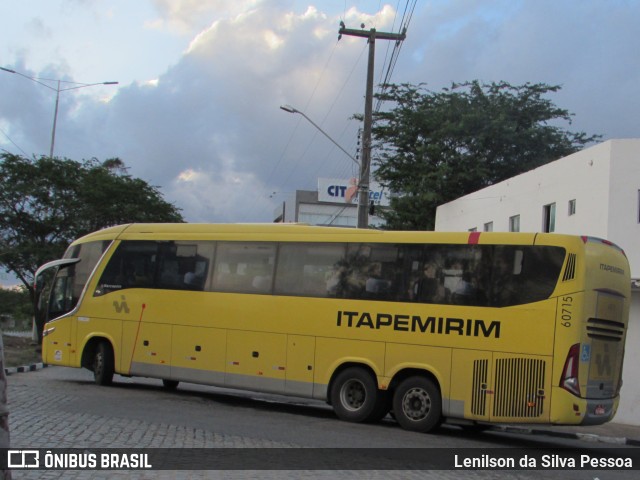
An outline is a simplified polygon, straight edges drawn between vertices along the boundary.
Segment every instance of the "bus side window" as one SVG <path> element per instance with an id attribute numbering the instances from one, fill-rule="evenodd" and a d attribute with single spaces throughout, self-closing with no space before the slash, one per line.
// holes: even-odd
<path id="1" fill-rule="evenodd" d="M 522 258 L 520 263 L 521 273 L 519 303 L 529 303 L 539 301 L 550 297 L 555 289 L 563 264 L 565 256 L 565 249 L 561 247 L 541 246 L 533 246 L 522 249 Z"/>
<path id="2" fill-rule="evenodd" d="M 365 298 L 369 298 L 377 300 L 396 300 L 398 293 L 402 290 L 398 276 L 398 272 L 403 268 L 401 251 L 397 245 L 384 245 L 378 244 L 371 247 L 371 252 L 367 269 L 367 278 L 365 284 Z"/>
<path id="3" fill-rule="evenodd" d="M 451 245 L 443 247 L 443 255 L 446 259 L 443 271 L 445 289 L 447 293 L 448 302 L 442 302 L 456 305 L 479 306 L 486 306 L 486 287 L 488 275 L 487 260 L 491 255 L 491 247 L 471 245 Z"/>
<path id="4" fill-rule="evenodd" d="M 157 242 L 141 241 L 122 241 L 113 254 L 103 272 L 94 295 L 99 296 L 115 291 L 130 288 L 154 288 L 158 255 L 158 246 Z"/>
<path id="5" fill-rule="evenodd" d="M 241 293 L 259 293 L 266 294 L 271 293 L 272 288 L 276 249 L 276 243 L 220 242 L 217 247 L 214 270 L 212 290 L 218 292 Z"/>
<path id="6" fill-rule="evenodd" d="M 289 295 L 317 297 L 336 296 L 340 283 L 340 271 L 333 267 L 344 258 L 345 250 L 345 244 L 281 243 L 279 252 L 275 283 L 275 295 Z"/>
<path id="7" fill-rule="evenodd" d="M 161 255 L 158 279 L 158 288 L 180 290 L 190 290 L 203 291 L 206 282 L 209 262 L 213 255 L 213 242 L 169 242 L 161 245 Z"/>
<path id="8" fill-rule="evenodd" d="M 396 300 L 398 285 L 398 272 L 402 267 L 402 261 L 398 246 L 391 244 L 349 244 L 346 257 L 337 263 L 334 268 L 338 277 L 338 288 L 335 295 L 342 298 L 381 300 Z"/>
<path id="9" fill-rule="evenodd" d="M 516 264 L 515 248 L 509 247 L 495 246 L 492 270 L 490 305 L 492 306 L 501 307 L 513 305 L 518 303 L 519 289 L 519 276 L 522 271 L 521 265 Z M 518 257 L 522 258 L 521 253 Z"/>

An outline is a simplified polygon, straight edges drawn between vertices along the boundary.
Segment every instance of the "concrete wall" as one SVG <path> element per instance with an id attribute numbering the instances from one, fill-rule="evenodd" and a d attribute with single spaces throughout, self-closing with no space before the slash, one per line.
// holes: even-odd
<path id="1" fill-rule="evenodd" d="M 493 231 L 508 231 L 510 216 L 520 215 L 520 232 L 543 232 L 543 206 L 556 203 L 555 231 L 561 233 L 596 236 L 613 241 L 624 249 L 630 261 L 632 277 L 640 279 L 640 248 L 637 243 L 640 236 L 639 208 L 640 174 L 640 139 L 610 140 L 463 197 L 438 207 L 435 226 L 436 231 L 466 231 L 474 228 L 481 232 L 486 223 L 493 222 Z M 570 200 L 576 200 L 576 213 L 569 216 L 568 207 Z"/>
<path id="2" fill-rule="evenodd" d="M 614 419 L 615 422 L 640 426 L 640 347 L 640 305 L 640 290 L 634 290 L 632 294 L 631 316 L 627 333 L 623 372 L 623 386 L 621 392 L 621 400 L 617 415 Z"/>
<path id="3" fill-rule="evenodd" d="M 611 174 L 609 180 L 610 208 L 608 214 L 608 238 L 624 248 L 630 263 L 633 278 L 640 278 L 640 139 L 634 140 L 621 140 L 613 141 L 612 150 Z"/>
<path id="4" fill-rule="evenodd" d="M 437 210 L 435 229 L 439 231 L 463 231 L 475 228 L 481 232 L 485 223 L 493 222 L 494 231 L 508 231 L 510 216 L 520 215 L 520 232 L 541 232 L 543 222 L 543 206 L 556 203 L 556 220 L 555 231 L 566 233 L 606 237 L 608 225 L 610 160 L 611 142 L 607 142 L 582 151 L 442 205 Z M 576 200 L 576 215 L 568 216 L 568 205 L 570 200 Z M 637 145 L 640 151 L 640 140 Z"/>

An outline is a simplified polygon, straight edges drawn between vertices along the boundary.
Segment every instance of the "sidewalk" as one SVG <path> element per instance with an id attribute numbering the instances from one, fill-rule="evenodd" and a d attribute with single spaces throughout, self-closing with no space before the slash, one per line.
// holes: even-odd
<path id="1" fill-rule="evenodd" d="M 32 364 L 20 366 L 12 367 L 6 367 L 4 368 L 6 376 L 17 373 L 21 373 L 38 370 L 47 366 L 42 362 L 38 362 Z M 2 331 L 0 332 L 2 336 L 15 337 L 25 338 L 29 338 L 33 336 L 33 331 L 27 331 L 11 330 L 9 331 Z"/>
<path id="2" fill-rule="evenodd" d="M 640 446 L 640 426 L 636 426 L 610 422 L 602 425 L 590 426 L 564 426 L 532 425 L 498 425 L 491 428 L 494 431 L 502 431 L 508 433 L 540 435 L 545 435 L 564 438 L 569 438 L 592 442 L 631 446 Z"/>

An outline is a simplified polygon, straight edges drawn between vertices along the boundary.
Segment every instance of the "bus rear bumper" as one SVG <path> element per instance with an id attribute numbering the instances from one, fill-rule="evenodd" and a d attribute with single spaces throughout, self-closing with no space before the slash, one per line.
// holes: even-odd
<path id="1" fill-rule="evenodd" d="M 555 387 L 552 395 L 550 424 L 555 425 L 581 425 L 586 426 L 603 424 L 612 420 L 617 410 L 619 402 L 619 396 L 612 398 L 590 399 L 580 398 L 561 388 Z"/>
<path id="2" fill-rule="evenodd" d="M 586 399 L 586 411 L 580 424 L 586 426 L 603 424 L 613 419 L 617 410 L 618 404 L 618 397 L 613 399 Z"/>

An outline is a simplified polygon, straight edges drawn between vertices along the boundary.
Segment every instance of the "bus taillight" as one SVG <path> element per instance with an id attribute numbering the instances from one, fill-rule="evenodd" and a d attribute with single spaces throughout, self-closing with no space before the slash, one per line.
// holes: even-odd
<path id="1" fill-rule="evenodd" d="M 564 366 L 560 383 L 560 386 L 571 393 L 577 396 L 580 396 L 580 389 L 578 376 L 580 343 L 573 345 L 569 350 Z"/>
<path id="2" fill-rule="evenodd" d="M 608 240 L 603 239 L 595 237 L 587 236 L 581 236 L 580 238 L 582 239 L 583 243 L 594 242 L 603 244 L 614 248 L 618 250 L 626 257 L 626 254 L 624 250 L 616 244 Z"/>

